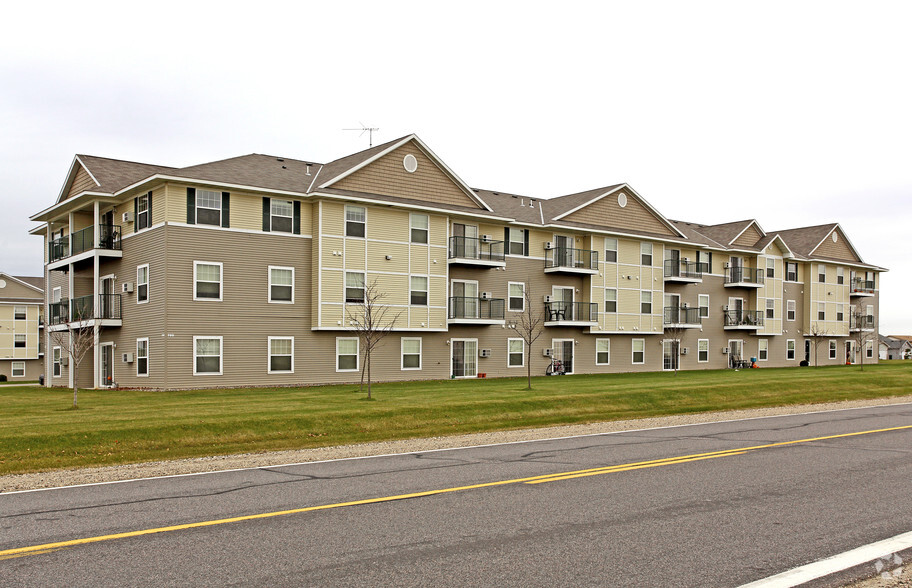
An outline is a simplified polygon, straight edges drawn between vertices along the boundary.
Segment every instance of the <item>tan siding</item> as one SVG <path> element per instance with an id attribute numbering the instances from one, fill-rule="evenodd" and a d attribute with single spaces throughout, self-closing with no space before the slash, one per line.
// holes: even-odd
<path id="1" fill-rule="evenodd" d="M 853 254 L 846 241 L 843 233 L 837 229 L 836 231 L 837 237 L 837 243 L 833 242 L 830 235 L 812 252 L 812 255 L 849 261 L 860 262 L 861 260 Z"/>
<path id="2" fill-rule="evenodd" d="M 78 165 L 71 188 L 64 199 L 70 198 L 82 192 L 94 190 L 98 187 L 95 181 L 91 177 L 89 173 L 80 165 Z"/>
<path id="3" fill-rule="evenodd" d="M 613 193 L 563 218 L 562 220 L 613 227 L 622 227 L 626 230 L 635 231 L 644 231 L 657 234 L 678 237 L 676 233 L 669 228 L 654 214 L 633 194 L 625 191 L 627 198 L 627 205 L 623 208 L 618 205 L 618 193 Z"/>
<path id="4" fill-rule="evenodd" d="M 731 244 L 736 247 L 753 247 L 763 236 L 753 223 Z"/>

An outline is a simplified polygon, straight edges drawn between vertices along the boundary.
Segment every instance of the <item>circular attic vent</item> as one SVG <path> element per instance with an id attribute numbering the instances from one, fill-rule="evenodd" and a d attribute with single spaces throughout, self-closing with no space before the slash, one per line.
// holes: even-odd
<path id="1" fill-rule="evenodd" d="M 622 208 L 626 207 L 627 203 L 627 197 L 625 193 L 621 192 L 620 194 L 619 192 L 617 199 L 618 205 Z"/>
<path id="2" fill-rule="evenodd" d="M 408 154 L 404 157 L 403 164 L 406 171 L 410 173 L 414 173 L 417 170 L 418 164 L 417 160 L 414 155 Z"/>
<path id="3" fill-rule="evenodd" d="M 6 287 L 6 283 L 5 280 L 0 279 L 0 289 L 4 288 Z"/>

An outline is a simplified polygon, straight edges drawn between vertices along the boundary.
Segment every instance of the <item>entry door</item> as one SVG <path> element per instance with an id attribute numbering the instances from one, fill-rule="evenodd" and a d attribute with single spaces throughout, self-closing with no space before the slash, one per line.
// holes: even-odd
<path id="1" fill-rule="evenodd" d="M 805 340 L 805 361 L 810 362 L 811 345 L 811 341 L 809 340 Z"/>
<path id="2" fill-rule="evenodd" d="M 557 248 L 555 262 L 556 260 L 556 265 L 563 267 L 574 267 L 573 258 L 573 248 L 574 242 L 573 238 L 565 235 L 555 235 L 555 244 Z"/>
<path id="3" fill-rule="evenodd" d="M 477 376 L 477 340 L 451 340 L 451 349 L 452 373 L 454 377 L 473 377 Z"/>
<path id="4" fill-rule="evenodd" d="M 114 318 L 113 306 L 114 302 L 114 276 L 101 278 L 101 294 L 99 304 L 100 318 Z"/>
<path id="5" fill-rule="evenodd" d="M 106 343 L 101 345 L 101 362 L 102 386 L 112 386 L 114 382 L 114 360 L 114 348 L 113 343 Z"/>
<path id="6" fill-rule="evenodd" d="M 729 298 L 728 309 L 729 324 L 733 325 L 737 325 L 741 324 L 744 318 L 743 314 L 744 300 L 741 298 Z"/>
<path id="7" fill-rule="evenodd" d="M 730 366 L 734 366 L 736 362 L 740 362 L 743 358 L 743 340 L 729 340 L 729 348 Z"/>
<path id="8" fill-rule="evenodd" d="M 574 348 L 574 339 L 552 339 L 553 359 L 562 362 L 565 375 L 573 372 Z"/>
<path id="9" fill-rule="evenodd" d="M 679 361 L 680 355 L 679 351 L 680 341 L 666 340 L 663 343 L 663 370 L 675 370 L 679 368 Z"/>
<path id="10" fill-rule="evenodd" d="M 477 282 L 465 281 L 452 281 L 452 290 L 455 318 L 462 318 L 475 319 L 479 318 L 478 313 L 478 286 Z"/>
<path id="11" fill-rule="evenodd" d="M 666 275 L 673 277 L 680 277 L 680 250 L 674 249 L 669 249 L 665 248 L 666 271 Z"/>
<path id="12" fill-rule="evenodd" d="M 743 278 L 743 273 L 742 260 L 740 257 L 732 256 L 730 258 L 730 262 L 731 282 L 741 282 Z"/>
<path id="13" fill-rule="evenodd" d="M 455 237 L 459 237 L 455 240 L 456 252 L 457 256 L 472 259 L 478 259 L 478 227 L 473 225 L 467 225 L 454 223 L 453 228 L 453 233 Z"/>
<path id="14" fill-rule="evenodd" d="M 664 294 L 664 316 L 666 324 L 676 324 L 680 323 L 680 295 L 676 294 Z"/>
<path id="15" fill-rule="evenodd" d="M 846 364 L 854 364 L 856 359 L 855 356 L 855 348 L 854 341 L 845 341 L 845 350 Z"/>
<path id="16" fill-rule="evenodd" d="M 566 287 L 558 287 L 556 286 L 552 288 L 552 297 L 554 301 L 551 305 L 552 320 L 563 320 L 570 321 L 575 320 L 573 299 L 574 293 L 574 288 Z"/>

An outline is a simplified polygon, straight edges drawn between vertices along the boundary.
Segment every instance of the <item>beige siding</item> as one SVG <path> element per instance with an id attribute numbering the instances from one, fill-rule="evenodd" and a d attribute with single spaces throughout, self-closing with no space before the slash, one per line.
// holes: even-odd
<path id="1" fill-rule="evenodd" d="M 68 199 L 85 191 L 90 191 L 96 189 L 97 185 L 88 172 L 80 165 L 78 165 L 71 188 L 64 199 Z"/>
<path id="2" fill-rule="evenodd" d="M 763 236 L 755 224 L 752 224 L 731 244 L 736 247 L 753 247 Z"/>
<path id="3" fill-rule="evenodd" d="M 618 193 L 613 193 L 561 219 L 567 221 L 601 225 L 609 227 L 622 227 L 626 230 L 635 231 L 641 231 L 674 237 L 679 236 L 668 227 L 638 198 L 628 191 L 624 191 L 627 197 L 627 203 L 625 207 L 620 207 L 618 203 Z"/>
<path id="4" fill-rule="evenodd" d="M 835 232 L 838 240 L 834 243 L 830 235 L 812 252 L 812 255 L 854 262 L 859 262 L 861 261 L 852 251 L 848 245 L 845 236 L 838 228 Z"/>

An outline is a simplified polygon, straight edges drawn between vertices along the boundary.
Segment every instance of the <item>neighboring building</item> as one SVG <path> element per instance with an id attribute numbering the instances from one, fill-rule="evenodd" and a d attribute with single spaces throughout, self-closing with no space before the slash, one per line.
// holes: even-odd
<path id="1" fill-rule="evenodd" d="M 879 335 L 879 359 L 912 359 L 912 344 L 908 337 L 894 336 L 889 336 Z"/>
<path id="2" fill-rule="evenodd" d="M 345 382 L 358 380 L 360 349 L 351 323 L 367 284 L 377 283 L 398 322 L 373 356 L 376 380 L 519 376 L 525 374 L 525 348 L 512 326 L 526 309 L 525 291 L 531 294 L 531 310 L 545 314 L 544 332 L 531 351 L 533 374 L 543 375 L 552 355 L 572 374 L 726 368 L 756 357 L 760 366 L 796 366 L 811 355 L 811 334 L 827 338 L 820 363 L 839 364 L 855 360 L 860 339 L 874 359 L 881 268 L 864 262 L 837 223 L 768 233 L 753 219 L 713 226 L 668 220 L 626 183 L 546 200 L 469 187 L 414 134 L 325 164 L 254 154 L 180 169 L 80 155 L 73 160 L 57 202 L 31 218 L 43 224 L 32 233 L 44 236 L 49 332 L 85 327 L 98 331 L 97 343 L 80 373 L 80 385 L 167 388 Z M 72 385 L 69 367 L 47 358 L 48 385 Z M 685 334 L 680 344 L 667 334 L 680 327 Z"/>
<path id="3" fill-rule="evenodd" d="M 15 276 L 0 272 L 0 373 L 12 382 L 17 380 L 28 381 L 38 380 L 40 375 L 44 373 L 43 311 L 45 295 L 43 278 Z"/>

